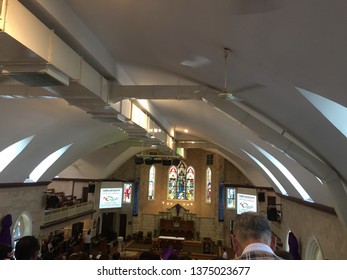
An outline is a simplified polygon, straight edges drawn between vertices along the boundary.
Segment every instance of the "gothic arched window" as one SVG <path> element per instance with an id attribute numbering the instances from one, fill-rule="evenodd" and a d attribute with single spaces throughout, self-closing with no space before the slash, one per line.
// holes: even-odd
<path id="1" fill-rule="evenodd" d="M 207 203 L 211 203 L 212 193 L 212 185 L 211 185 L 212 172 L 210 167 L 207 167 L 206 174 L 206 201 Z"/>
<path id="2" fill-rule="evenodd" d="M 131 203 L 132 187 L 132 183 L 124 183 L 124 187 L 123 202 L 126 203 Z"/>
<path id="3" fill-rule="evenodd" d="M 181 161 L 178 166 L 171 166 L 169 170 L 169 174 L 168 191 L 167 198 L 170 199 L 187 200 L 191 201 L 194 200 L 195 191 L 195 172 L 194 168 L 190 166 L 187 168 L 185 162 Z"/>
<path id="4" fill-rule="evenodd" d="M 151 166 L 150 170 L 149 171 L 149 178 L 148 195 L 148 200 L 154 200 L 155 192 L 155 175 L 156 173 L 155 166 Z"/>
<path id="5" fill-rule="evenodd" d="M 29 235 L 32 235 L 32 220 L 30 214 L 25 211 L 18 217 L 18 218 L 14 224 L 12 231 L 13 248 L 14 246 L 14 249 L 17 242 L 21 237 Z"/>

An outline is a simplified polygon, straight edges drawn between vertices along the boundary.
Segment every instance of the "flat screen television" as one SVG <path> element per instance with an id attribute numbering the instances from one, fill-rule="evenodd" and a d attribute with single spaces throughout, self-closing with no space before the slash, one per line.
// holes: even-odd
<path id="1" fill-rule="evenodd" d="M 241 214 L 244 212 L 249 212 L 249 211 L 253 212 L 257 212 L 257 196 L 255 195 L 246 194 L 242 193 L 237 193 L 237 214 Z"/>
<path id="2" fill-rule="evenodd" d="M 99 209 L 120 208 L 122 207 L 122 188 L 116 187 L 118 188 L 102 188 L 101 187 L 100 192 Z"/>

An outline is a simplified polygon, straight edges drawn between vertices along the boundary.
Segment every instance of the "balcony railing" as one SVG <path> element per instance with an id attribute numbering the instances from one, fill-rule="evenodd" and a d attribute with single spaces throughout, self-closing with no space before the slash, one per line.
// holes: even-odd
<path id="1" fill-rule="evenodd" d="M 71 206 L 62 207 L 50 210 L 46 210 L 44 220 L 44 224 L 46 224 L 61 220 L 68 218 L 72 218 L 74 216 L 82 214 L 93 210 L 94 206 L 95 205 L 91 202 L 85 202 L 81 203 L 78 203 Z"/>

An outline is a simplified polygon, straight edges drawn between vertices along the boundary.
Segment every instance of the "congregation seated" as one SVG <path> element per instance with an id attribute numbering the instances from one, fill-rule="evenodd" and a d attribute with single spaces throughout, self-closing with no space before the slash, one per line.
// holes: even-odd
<path id="1" fill-rule="evenodd" d="M 142 252 L 139 256 L 139 260 L 161 260 L 160 256 L 154 252 L 150 251 L 146 251 Z"/>

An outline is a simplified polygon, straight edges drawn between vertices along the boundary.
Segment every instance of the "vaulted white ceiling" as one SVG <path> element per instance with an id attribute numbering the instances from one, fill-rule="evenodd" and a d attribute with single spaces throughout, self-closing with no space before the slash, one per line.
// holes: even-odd
<path id="1" fill-rule="evenodd" d="M 23 182 L 37 165 L 49 155 L 61 148 L 71 144 L 64 154 L 40 177 L 39 181 L 50 180 L 55 176 L 102 179 L 107 177 L 123 163 L 144 148 L 157 145 L 161 153 L 172 153 L 166 139 L 171 139 L 179 147 L 191 148 L 199 147 L 219 153 L 234 164 L 256 185 L 272 187 L 280 193 L 283 186 L 287 195 L 335 208 L 342 223 L 347 224 L 347 196 L 346 191 L 347 171 L 346 126 L 347 46 L 347 6 L 344 1 L 276 0 L 178 0 L 172 1 L 150 0 L 137 1 L 105 0 L 96 2 L 91 0 L 8 0 L 3 2 L 0 20 L 0 64 L 2 68 L 0 79 L 0 152 L 20 140 L 34 135 L 32 141 L 0 174 L 0 182 Z M 151 131 L 130 118 L 124 110 L 131 103 L 145 113 L 146 118 L 165 134 L 149 135 Z M 62 85 L 50 85 L 28 86 L 27 73 L 35 72 L 41 67 L 49 75 L 61 79 Z M 235 99 L 227 99 L 219 96 L 226 82 L 228 92 L 234 93 Z M 225 60 L 225 48 L 231 49 Z"/>

